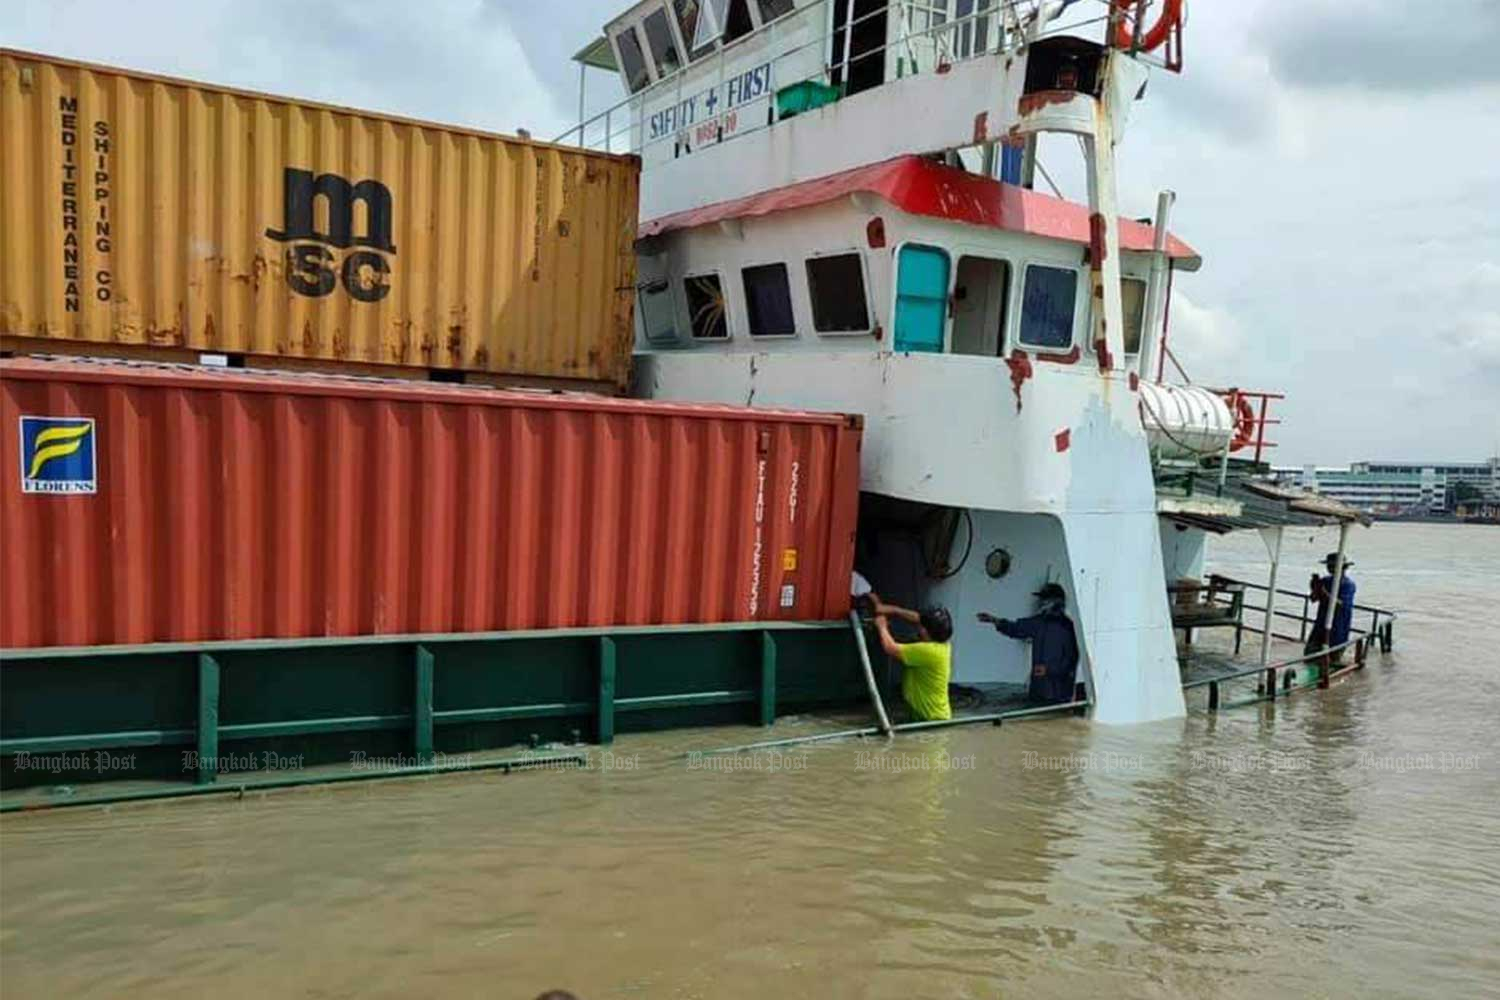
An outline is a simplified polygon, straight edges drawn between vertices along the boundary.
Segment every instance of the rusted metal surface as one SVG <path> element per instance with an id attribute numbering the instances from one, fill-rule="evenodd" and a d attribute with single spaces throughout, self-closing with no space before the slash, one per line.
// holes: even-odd
<path id="1" fill-rule="evenodd" d="M 0 50 L 0 317 L 0 336 L 45 339 L 64 352 L 73 344 L 107 345 L 118 353 L 167 349 L 572 380 L 619 388 L 627 382 L 632 329 L 639 160 Z"/>
<path id="2" fill-rule="evenodd" d="M 858 490 L 860 422 L 857 417 L 404 382 L 27 358 L 0 363 L 0 548 L 0 648 L 785 619 L 836 619 L 847 612 Z M 94 452 L 93 492 L 25 493 L 27 476 L 48 488 L 73 489 L 51 473 L 83 455 L 61 451 L 79 440 Z M 26 444 L 22 416 L 60 418 L 46 442 Z M 69 437 L 90 419 L 84 438 Z"/>

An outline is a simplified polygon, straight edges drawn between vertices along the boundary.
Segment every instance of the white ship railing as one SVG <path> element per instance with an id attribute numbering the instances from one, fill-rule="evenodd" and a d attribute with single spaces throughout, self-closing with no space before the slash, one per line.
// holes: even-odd
<path id="1" fill-rule="evenodd" d="M 774 68 L 814 49 L 822 54 L 822 72 L 816 76 L 800 76 L 787 84 L 814 79 L 831 86 L 836 72 L 846 87 L 851 67 L 863 60 L 892 51 L 904 57 L 903 66 L 911 66 L 911 74 L 930 73 L 956 62 L 1015 50 L 1025 41 L 1074 32 L 1109 20 L 1109 0 L 1084 0 L 1073 5 L 1086 10 L 1072 20 L 1062 21 L 1056 0 L 997 0 L 990 6 L 960 17 L 947 21 L 945 5 L 941 7 L 916 0 L 892 0 L 843 25 L 843 54 L 836 64 L 828 59 L 834 34 L 832 4 L 850 4 L 850 0 L 816 0 L 720 47 L 712 57 L 702 58 L 645 87 L 557 136 L 554 142 L 607 152 L 643 154 L 651 146 L 679 141 L 676 131 L 647 141 L 641 109 L 672 94 L 675 105 L 704 86 L 707 78 L 699 71 L 711 58 L 717 61 L 714 87 L 722 87 L 731 75 L 727 66 L 749 42 L 764 41 L 771 52 L 772 81 L 780 80 Z M 883 14 L 898 18 L 902 29 L 895 39 L 850 56 L 854 28 Z M 786 24 L 814 10 L 823 10 L 821 34 L 783 51 L 777 51 L 777 35 L 788 30 Z M 773 111 L 766 122 L 742 128 L 720 140 L 726 142 L 773 127 L 776 117 Z M 925 44 L 931 44 L 931 65 L 923 66 L 919 56 Z M 986 26 L 984 46 L 975 45 L 982 22 Z M 776 85 L 768 97 L 774 108 L 776 92 L 783 84 Z M 1038 16 L 1058 18 L 1037 27 Z M 915 24 L 925 14 L 927 26 Z M 941 15 L 945 20 L 934 23 L 932 18 Z M 871 90 L 895 81 L 886 80 Z"/>

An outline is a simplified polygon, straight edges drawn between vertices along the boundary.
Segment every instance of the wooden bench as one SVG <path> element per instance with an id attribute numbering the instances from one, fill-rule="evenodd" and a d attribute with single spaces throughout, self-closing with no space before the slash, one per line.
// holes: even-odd
<path id="1" fill-rule="evenodd" d="M 1191 646 L 1193 629 L 1230 626 L 1236 630 L 1236 653 L 1238 649 L 1242 627 L 1245 595 L 1243 584 L 1212 574 L 1206 582 L 1184 580 L 1168 586 L 1168 592 L 1171 597 L 1171 622 L 1174 630 L 1183 630 L 1185 644 Z M 1228 602 L 1219 599 L 1220 594 L 1228 595 Z"/>

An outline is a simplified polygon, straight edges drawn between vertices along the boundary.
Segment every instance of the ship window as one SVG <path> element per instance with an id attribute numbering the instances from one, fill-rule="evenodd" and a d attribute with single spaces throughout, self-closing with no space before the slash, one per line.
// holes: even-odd
<path id="1" fill-rule="evenodd" d="M 1006 260 L 965 255 L 959 258 L 953 290 L 951 352 L 955 354 L 995 357 L 1003 353 L 1007 301 L 1011 272 L 1010 266 Z"/>
<path id="2" fill-rule="evenodd" d="M 745 268 L 742 272 L 750 335 L 755 336 L 790 336 L 796 333 L 787 268 L 783 262 Z"/>
<path id="3" fill-rule="evenodd" d="M 870 328 L 861 257 L 856 253 L 807 259 L 806 268 L 815 330 L 822 333 L 853 332 L 867 332 Z"/>
<path id="4" fill-rule="evenodd" d="M 748 6 L 749 0 L 730 0 L 728 11 L 724 22 L 723 40 L 726 44 L 753 31 L 754 27 Z"/>
<path id="5" fill-rule="evenodd" d="M 850 96 L 883 84 L 885 76 L 885 48 L 887 40 L 887 0 L 854 0 L 853 4 L 837 1 L 833 6 L 833 22 L 830 36 L 830 84 L 843 87 L 846 95 Z M 853 29 L 850 33 L 848 22 L 852 14 Z M 846 83 L 845 54 L 848 58 Z"/>
<path id="6" fill-rule="evenodd" d="M 715 340 L 728 339 L 726 305 L 720 277 L 714 273 L 686 277 L 685 283 L 692 337 L 696 339 Z"/>
<path id="7" fill-rule="evenodd" d="M 694 61 L 714 50 L 714 40 L 709 31 L 710 26 L 705 17 L 701 0 L 673 0 L 673 6 L 680 30 L 680 35 L 689 48 L 689 61 Z M 706 22 L 700 26 L 700 20 Z"/>
<path id="8" fill-rule="evenodd" d="M 1121 278 L 1121 291 L 1124 341 L 1123 346 L 1126 355 L 1137 355 L 1140 350 L 1144 325 L 1144 316 L 1147 285 L 1145 281 L 1137 279 Z"/>
<path id="9" fill-rule="evenodd" d="M 657 9 L 644 18 L 642 25 L 657 68 L 659 78 L 665 78 L 681 68 L 682 62 L 677 50 L 665 9 Z"/>
<path id="10" fill-rule="evenodd" d="M 1019 340 L 1020 346 L 1047 349 L 1068 348 L 1072 343 L 1078 276 L 1075 270 L 1041 265 L 1030 265 L 1026 270 Z"/>
<path id="11" fill-rule="evenodd" d="M 650 76 L 638 38 L 633 27 L 627 27 L 619 32 L 615 37 L 616 46 L 619 54 L 621 67 L 623 71 L 629 91 L 635 93 L 650 83 Z"/>
<path id="12" fill-rule="evenodd" d="M 956 24 L 954 31 L 955 37 L 955 51 L 958 58 L 966 58 L 984 53 L 988 48 L 988 32 L 989 18 L 986 13 L 991 7 L 993 0 L 956 0 L 954 12 Z"/>
<path id="13" fill-rule="evenodd" d="M 690 37 L 686 36 L 689 46 L 696 51 L 709 48 L 723 35 L 728 21 L 728 8 L 730 0 L 685 0 L 685 2 L 692 3 L 698 8 L 694 34 Z"/>
<path id="14" fill-rule="evenodd" d="M 940 248 L 912 244 L 901 247 L 897 260 L 896 301 L 894 321 L 894 349 L 898 352 L 943 352 L 948 307 L 951 263 L 948 253 Z"/>
<path id="15" fill-rule="evenodd" d="M 647 340 L 653 343 L 672 342 L 677 339 L 675 310 L 673 306 L 670 281 L 663 279 L 638 285 L 638 300 L 642 321 L 642 326 Z"/>
<path id="16" fill-rule="evenodd" d="M 794 9 L 794 0 L 757 0 L 762 24 L 765 24 L 789 13 Z"/>

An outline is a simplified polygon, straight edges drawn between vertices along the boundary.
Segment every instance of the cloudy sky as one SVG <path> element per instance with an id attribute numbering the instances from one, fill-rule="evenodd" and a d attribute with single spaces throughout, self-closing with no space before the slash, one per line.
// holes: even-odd
<path id="1" fill-rule="evenodd" d="M 1359 458 L 1477 459 L 1500 452 L 1500 58 L 1500 3 L 1495 0 L 1368 0 L 1358 5 L 1332 0 L 1199 1 L 1191 4 L 1183 76 L 1157 75 L 1120 151 L 1121 204 L 1126 215 L 1150 215 L 1160 187 L 1179 192 L 1174 228 L 1204 254 L 1204 270 L 1177 282 L 1170 339 L 1194 381 L 1286 391 L 1278 461 L 1338 464 Z M 0 9 L 0 44 L 500 131 L 525 127 L 542 139 L 558 134 L 576 114 L 576 68 L 568 60 L 628 0 L 330 0 L 312 5 L 301 0 L 8 0 Z M 1044 150 L 1044 162 L 1070 196 L 1081 195 L 1075 154 L 1060 146 Z M 603 74 L 591 73 L 592 106 L 619 94 Z"/>

